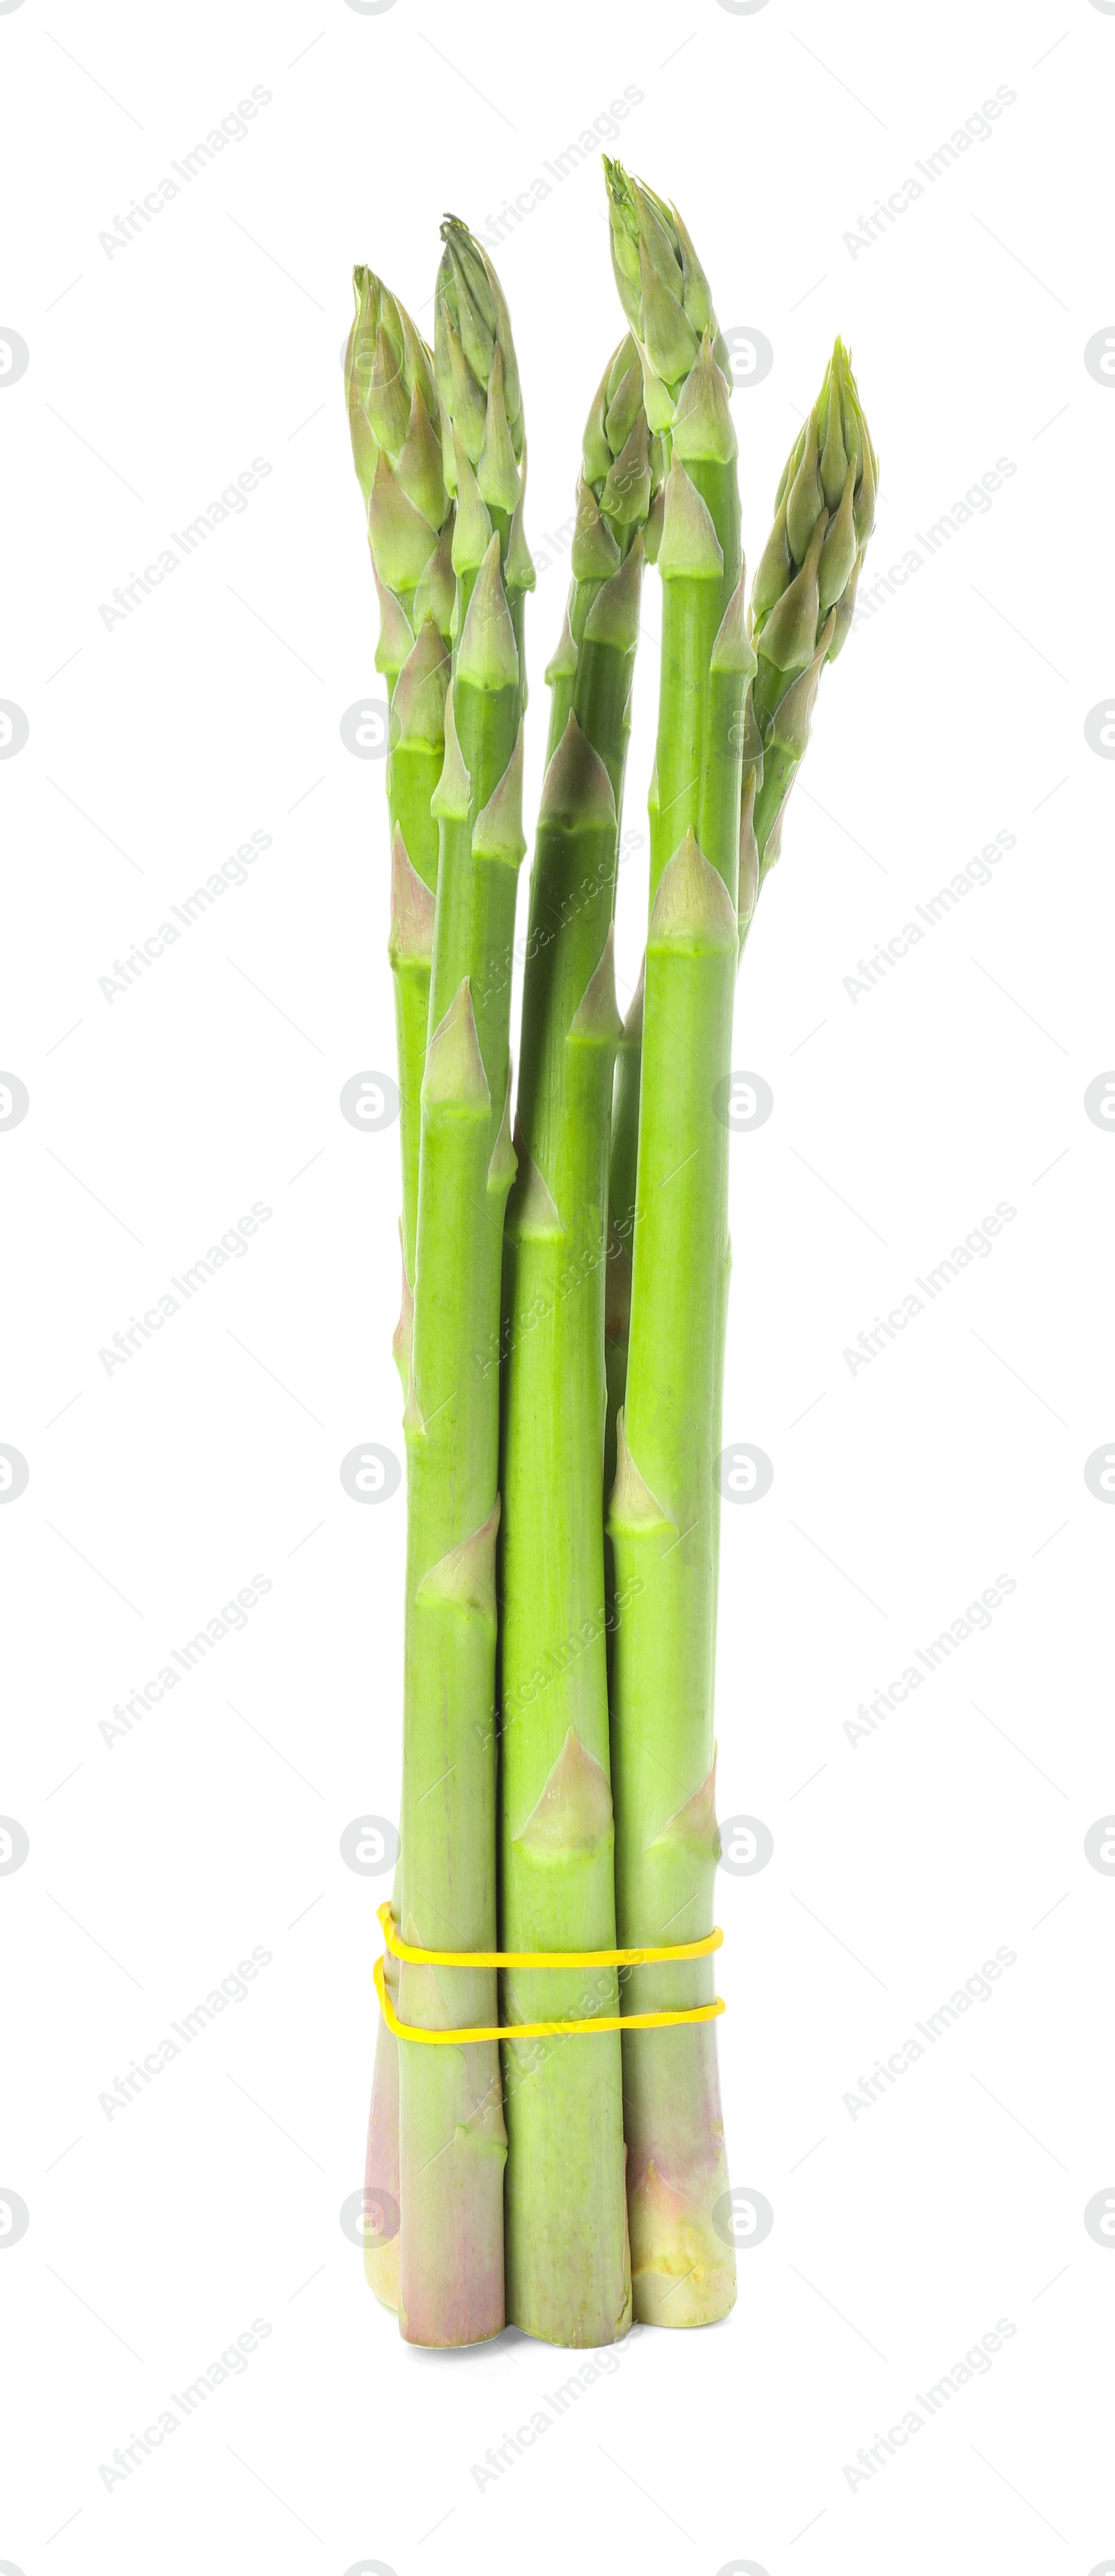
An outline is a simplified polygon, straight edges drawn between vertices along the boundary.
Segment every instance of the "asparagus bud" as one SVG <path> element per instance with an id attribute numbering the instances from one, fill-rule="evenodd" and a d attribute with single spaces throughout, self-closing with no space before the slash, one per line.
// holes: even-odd
<path id="1" fill-rule="evenodd" d="M 390 752 L 386 781 L 393 845 L 401 833 L 403 858 L 431 895 L 436 881 L 438 843 L 429 803 L 441 769 L 444 745 L 445 651 L 453 596 L 450 560 L 454 517 L 442 470 L 440 412 L 433 359 L 406 310 L 374 272 L 362 264 L 353 270 L 355 312 L 345 359 L 345 386 L 354 463 L 367 511 L 368 536 L 380 608 L 376 666 L 389 682 Z M 419 1140 L 419 1100 L 428 1013 L 429 949 L 403 969 L 402 952 L 393 933 L 400 1094 L 404 1266 L 413 1281 Z"/>
<path id="2" fill-rule="evenodd" d="M 719 336 L 708 283 L 679 214 L 642 183 L 629 177 L 620 165 L 603 156 L 610 212 L 613 268 L 621 301 L 637 343 L 643 371 L 647 421 L 654 432 L 671 428 L 676 397 L 695 363 L 703 334 L 711 333 L 714 355 L 728 374 L 723 344 Z"/>
<path id="3" fill-rule="evenodd" d="M 878 468 L 847 351 L 838 337 L 818 397 L 791 450 L 778 487 L 774 524 L 755 574 L 751 597 L 752 630 L 758 665 L 751 699 L 763 755 L 754 812 L 761 882 L 778 847 L 772 836 L 808 739 L 810 713 L 823 662 L 836 659 L 850 626 L 860 568 L 874 523 Z"/>
<path id="4" fill-rule="evenodd" d="M 356 308 L 346 353 L 345 386 L 354 463 L 369 518 L 369 540 L 377 579 L 396 599 L 413 622 L 414 593 L 438 551 L 438 540 L 449 510 L 450 494 L 442 468 L 440 411 L 433 359 L 405 309 L 370 268 L 357 266 L 353 273 Z"/>
<path id="5" fill-rule="evenodd" d="M 496 273 L 482 248 L 459 219 L 448 215 L 440 228 L 444 249 L 438 275 L 435 309 L 435 368 L 442 406 L 444 481 L 461 508 L 467 502 L 473 528 L 478 520 L 477 503 L 488 514 L 489 528 L 498 534 L 505 581 L 516 615 L 516 631 L 521 652 L 521 593 L 534 586 L 535 575 L 523 534 L 522 517 L 526 475 L 526 446 L 518 367 L 506 302 Z M 480 555 L 455 561 L 459 582 L 464 581 L 463 614 Z"/>

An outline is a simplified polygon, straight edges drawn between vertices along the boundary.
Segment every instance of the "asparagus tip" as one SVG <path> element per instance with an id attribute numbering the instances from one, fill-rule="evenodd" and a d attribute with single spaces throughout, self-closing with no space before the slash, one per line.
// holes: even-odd
<path id="1" fill-rule="evenodd" d="M 641 1047 L 642 1038 L 645 990 L 645 956 L 640 962 L 638 980 L 624 1022 L 622 1043 L 633 1050 Z"/>
<path id="2" fill-rule="evenodd" d="M 503 1113 L 499 1130 L 488 1168 L 487 1186 L 490 1193 L 507 1192 L 514 1181 L 518 1167 L 518 1158 L 512 1138 L 511 1114 L 512 1074 L 509 1062 Z"/>
<path id="3" fill-rule="evenodd" d="M 444 639 L 432 611 L 423 618 L 414 643 L 399 672 L 391 704 L 391 736 L 393 744 L 413 741 L 439 747 L 444 738 L 444 708 L 450 665 Z"/>
<path id="4" fill-rule="evenodd" d="M 601 958 L 589 980 L 568 1032 L 569 1040 L 615 1048 L 624 1034 L 616 997 L 614 967 L 614 923 L 609 928 Z"/>
<path id="5" fill-rule="evenodd" d="M 714 355 L 708 328 L 703 333 L 696 361 L 685 382 L 676 407 L 672 431 L 673 453 L 685 460 L 731 464 L 738 456 L 738 443 L 730 411 L 728 386 Z"/>
<path id="6" fill-rule="evenodd" d="M 429 1568 L 417 1586 L 415 1600 L 426 1608 L 446 1607 L 482 1620 L 494 1632 L 496 1625 L 495 1558 L 500 1512 L 499 1496 L 483 1524 Z"/>
<path id="7" fill-rule="evenodd" d="M 745 567 L 741 564 L 740 578 L 726 610 L 712 649 L 710 668 L 715 673 L 730 673 L 747 680 L 753 679 L 757 668 L 757 659 L 748 629 L 745 601 L 746 583 Z"/>
<path id="8" fill-rule="evenodd" d="M 492 795 L 474 825 L 472 837 L 472 857 L 495 861 L 517 869 L 525 853 L 526 843 L 522 823 L 522 804 L 524 749 L 524 727 L 521 720 L 514 750 Z"/>
<path id="9" fill-rule="evenodd" d="M 491 1099 L 479 1045 L 469 979 L 467 975 L 428 1044 L 421 1093 L 423 1112 L 441 1110 L 464 1115 L 490 1114 Z"/>
<path id="10" fill-rule="evenodd" d="M 734 953 L 738 944 L 737 914 L 723 878 L 702 854 L 691 827 L 663 871 L 652 908 L 648 934 L 648 949 L 687 948 L 707 953 L 728 950 Z"/>
<path id="11" fill-rule="evenodd" d="M 510 1237 L 557 1238 L 563 1233 L 561 1217 L 543 1176 L 528 1150 L 520 1128 L 516 1125 L 514 1136 L 514 1149 L 517 1161 L 517 1175 L 513 1185 L 507 1211 L 506 1230 Z"/>
<path id="12" fill-rule="evenodd" d="M 745 773 L 742 784 L 737 914 L 741 944 L 745 938 L 753 916 L 759 890 L 760 870 L 754 815 L 759 773 L 756 765 L 752 765 Z"/>
<path id="13" fill-rule="evenodd" d="M 614 1831 L 612 1800 L 608 1777 L 601 1764 L 585 1749 L 573 1727 L 569 1728 L 535 1805 L 514 1843 L 536 1858 L 558 1863 L 611 1842 Z"/>
<path id="14" fill-rule="evenodd" d="M 392 964 L 406 960 L 427 961 L 432 955 L 435 902 L 434 895 L 417 873 L 409 857 L 400 824 L 396 823 L 392 839 L 391 902 L 389 954 Z"/>
<path id="15" fill-rule="evenodd" d="M 566 834 L 616 828 L 615 799 L 608 773 L 599 755 L 586 736 L 571 709 L 564 732 L 546 769 L 538 812 L 538 829 L 551 828 Z"/>
<path id="16" fill-rule="evenodd" d="M 617 1413 L 617 1455 L 615 1479 L 608 1502 L 606 1525 L 610 1534 L 621 1531 L 634 1536 L 643 1535 L 653 1528 L 677 1528 L 675 1524 L 642 1477 L 630 1453 L 626 1439 L 624 1407 Z"/>
<path id="17" fill-rule="evenodd" d="M 457 653 L 456 677 L 482 691 L 493 692 L 519 685 L 519 655 L 505 590 L 498 535 L 492 534 L 469 601 Z"/>
<path id="18" fill-rule="evenodd" d="M 465 769 L 456 730 L 453 703 L 453 690 L 451 682 L 447 691 L 444 710 L 445 752 L 440 779 L 431 799 L 431 813 L 435 820 L 464 820 L 468 817 L 471 787 L 469 772 Z"/>
<path id="19" fill-rule="evenodd" d="M 720 1859 L 721 1845 L 715 1803 L 716 1750 L 714 1746 L 712 1763 L 705 1777 L 691 1797 L 671 1815 L 656 1836 L 656 1844 L 684 1845 L 696 1854 L 716 1861 Z"/>
<path id="20" fill-rule="evenodd" d="M 571 569 L 575 581 L 605 581 L 618 569 L 621 559 L 619 545 L 601 510 L 591 485 L 582 477 L 578 487 L 575 530 L 571 552 Z"/>
<path id="21" fill-rule="evenodd" d="M 603 584 L 592 603 L 585 622 L 584 637 L 591 642 L 609 645 L 624 653 L 634 652 L 638 638 L 642 577 L 645 552 L 642 534 L 637 534 L 624 560 Z"/>
<path id="22" fill-rule="evenodd" d="M 707 504 L 697 490 L 679 456 L 673 461 L 665 489 L 664 518 L 657 559 L 661 578 L 720 580 L 723 573 L 724 557 Z"/>
<path id="23" fill-rule="evenodd" d="M 392 1351 L 405 1393 L 409 1392 L 410 1368 L 413 1339 L 414 1305 L 413 1294 L 407 1275 L 402 1236 L 401 1220 L 399 1228 L 402 1281 L 400 1314 L 392 1340 Z"/>

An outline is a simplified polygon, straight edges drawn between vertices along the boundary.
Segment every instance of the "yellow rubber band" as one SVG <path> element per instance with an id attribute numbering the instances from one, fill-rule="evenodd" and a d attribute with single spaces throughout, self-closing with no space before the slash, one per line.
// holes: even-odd
<path id="1" fill-rule="evenodd" d="M 422 2029 L 399 2021 L 386 1988 L 383 1959 L 376 1959 L 373 1972 L 376 1991 L 387 2026 L 398 2039 L 424 2044 L 457 2045 L 506 2040 L 517 2042 L 544 2036 L 566 2037 L 604 2032 L 634 2031 L 708 2021 L 721 2015 L 727 2007 L 719 1996 L 712 2003 L 689 2009 L 568 2021 L 545 2021 L 517 2025 L 453 2029 Z M 471 1963 L 473 1953 L 467 1960 L 454 1953 L 453 1964 Z M 581 1961 L 585 1954 L 571 1954 Z M 556 1963 L 548 1955 L 546 1964 Z"/>
<path id="2" fill-rule="evenodd" d="M 389 1901 L 377 1909 L 387 1949 L 402 1962 L 438 1966 L 543 1970 L 573 1969 L 585 1966 L 639 1966 L 652 1963 L 695 1960 L 710 1954 L 723 1945 L 724 1935 L 720 1926 L 698 1941 L 682 1945 L 596 1951 L 509 1953 L 498 1951 L 463 1952 L 422 1948 L 406 1943 L 398 1932 Z"/>
<path id="3" fill-rule="evenodd" d="M 472 2028 L 420 2028 L 399 2021 L 386 1986 L 383 1959 L 376 1959 L 373 1972 L 376 1991 L 386 2024 L 397 2038 L 424 2044 L 453 2045 L 554 2036 L 590 2035 L 597 2032 L 633 2031 L 709 2021 L 725 2012 L 725 2002 L 718 1996 L 712 2003 L 686 2009 Z M 526 1953 L 440 1951 L 407 1944 L 398 1932 L 389 1901 L 377 1909 L 387 1950 L 404 1963 L 469 1968 L 571 1969 L 589 1966 L 634 1966 L 704 1958 L 722 1945 L 724 1936 L 720 1928 L 692 1944 L 588 1952 Z"/>

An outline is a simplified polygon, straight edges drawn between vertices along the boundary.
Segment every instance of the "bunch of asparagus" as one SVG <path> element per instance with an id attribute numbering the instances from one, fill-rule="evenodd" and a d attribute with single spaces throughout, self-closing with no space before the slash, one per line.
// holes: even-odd
<path id="1" fill-rule="evenodd" d="M 367 2277 L 411 2342 L 450 2347 L 497 2335 L 506 2321 L 563 2346 L 603 2345 L 637 2320 L 684 2327 L 722 2318 L 736 2295 L 709 1956 L 619 1961 L 614 1954 L 690 1948 L 712 1933 L 716 1859 L 713 1723 L 721 1392 L 728 1296 L 728 1130 L 715 1109 L 729 1073 L 736 970 L 803 753 L 821 669 L 844 643 L 874 512 L 877 466 L 842 343 L 782 474 L 773 526 L 746 603 L 729 370 L 706 278 L 678 213 L 606 159 L 613 267 L 628 330 L 606 366 L 585 427 L 567 614 L 548 673 L 551 718 L 530 888 L 516 1110 L 511 1107 L 510 1002 L 522 822 L 526 446 L 519 376 L 505 299 L 486 252 L 456 217 L 443 223 L 432 352 L 381 280 L 358 267 L 345 389 L 382 618 L 376 662 L 390 692 L 388 791 L 403 1188 L 403 1296 L 395 1348 L 405 1394 L 408 1500 L 402 1822 L 366 2155 Z M 645 970 L 625 1023 L 616 1008 L 613 917 L 631 694 L 645 564 L 661 577 L 662 649 Z"/>

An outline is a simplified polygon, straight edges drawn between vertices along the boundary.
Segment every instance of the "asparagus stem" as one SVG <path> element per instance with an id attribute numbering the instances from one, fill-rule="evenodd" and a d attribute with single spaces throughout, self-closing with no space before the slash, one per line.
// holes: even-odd
<path id="1" fill-rule="evenodd" d="M 605 1291 L 604 1342 L 606 1398 L 604 1469 L 605 1493 L 610 1492 L 617 1465 L 616 1424 L 624 1401 L 630 1321 L 632 1255 L 636 1194 L 638 1126 L 645 968 L 641 968 L 638 983 L 626 1016 L 617 1049 L 613 1100 L 608 1195 L 609 1219 L 608 1262 Z M 614 1570 L 610 1540 L 604 1553 L 607 1597 L 614 1597 Z"/>
<path id="2" fill-rule="evenodd" d="M 423 1088 L 417 1286 L 411 1381 L 406 1417 L 409 1481 L 403 1815 L 407 1939 L 423 1946 L 470 1950 L 494 1947 L 496 1921 L 494 1772 L 483 1746 L 492 1708 L 495 1641 L 496 1428 L 476 1353 L 499 1295 L 498 1236 L 512 1160 L 504 1136 L 493 1154 L 491 1097 L 479 1046 L 467 976 L 428 1048 Z M 474 2342 L 499 2331 L 503 2321 L 502 2198 L 505 2138 L 494 2044 L 449 2050 L 402 2046 L 400 2053 L 400 2327 L 407 2340 L 441 2345 Z M 489 2025 L 496 2019 L 494 1973 L 403 1966 L 400 1979 L 400 2018 L 419 2027 Z"/>
<path id="3" fill-rule="evenodd" d="M 651 452 L 635 346 L 628 337 L 610 360 L 586 427 L 570 596 L 561 641 L 547 674 L 552 693 L 550 743 L 531 883 L 516 1139 L 520 1167 L 506 1226 L 502 1567 L 502 1943 L 513 1950 L 599 1949 L 615 1946 L 601 1491 L 605 1399 L 601 1364 L 606 1247 L 606 1178 L 616 1014 L 611 929 L 646 523 L 661 455 Z M 527 2331 L 565 2346 L 601 2345 L 624 2333 L 631 2322 L 619 2034 L 536 2047 L 528 2066 L 519 2046 L 504 2048 L 508 2141 L 506 2248 L 509 2316 Z M 508 2020 L 579 2018 L 618 2010 L 615 1971 L 509 1973 L 504 1980 Z"/>
<path id="4" fill-rule="evenodd" d="M 613 1634 L 613 1757 L 618 1935 L 624 1947 L 695 1938 L 711 1929 L 718 1842 L 714 1805 L 713 1701 L 718 1513 L 714 1472 L 719 1439 L 727 1281 L 727 1136 L 712 1107 L 716 1083 L 729 1068 L 735 969 L 743 696 L 755 662 L 745 633 L 735 447 L 708 288 L 679 219 L 614 165 L 607 164 L 616 281 L 642 356 L 649 419 L 669 434 L 672 453 L 659 555 L 663 586 L 662 672 L 656 769 L 658 805 L 646 963 L 629 1359 L 608 1523 L 624 1607 Z M 735 2295 L 734 2257 L 715 2220 L 727 2183 L 714 2031 L 700 2026 L 623 2037 L 634 2315 L 677 2327 L 710 2322 L 728 2312 Z M 638 1969 L 624 1992 L 626 2011 L 693 2005 L 712 1998 L 711 1963 Z"/>
<path id="5" fill-rule="evenodd" d="M 515 1163 L 509 1135 L 509 995 L 517 871 L 524 849 L 521 825 L 521 594 L 533 576 L 521 534 L 522 428 L 514 352 L 502 292 L 485 256 L 462 225 L 447 219 L 439 282 L 436 343 L 447 475 L 455 492 L 453 653 L 444 767 L 432 804 L 440 829 L 427 1049 L 422 1088 L 414 1319 L 407 1407 L 408 1503 L 403 1799 L 406 1938 L 419 1946 L 471 1950 L 496 1947 L 495 1552 L 498 1523 L 498 1375 L 485 1364 L 498 1335 L 503 1215 Z M 504 2324 L 503 2177 L 506 2143 L 496 2043 L 448 2049 L 404 2045 L 400 2053 L 400 2329 L 409 2341 L 444 2347 L 494 2336 Z M 402 1967 L 399 2018 L 420 2027 L 491 2025 L 497 2020 L 495 1972 Z"/>
<path id="6" fill-rule="evenodd" d="M 449 554 L 453 524 L 434 425 L 440 418 L 433 359 L 404 308 L 369 269 L 359 266 L 354 272 L 355 312 L 346 355 L 346 396 L 356 471 L 368 516 L 369 542 L 381 613 L 376 665 L 388 685 L 390 738 L 386 783 L 392 838 L 390 955 L 395 987 L 403 1201 L 403 1313 L 408 1314 L 414 1270 L 422 1070 L 426 1044 L 437 839 L 429 803 L 442 767 L 449 625 L 453 594 Z M 379 2019 L 365 2163 L 366 2192 L 383 2217 L 398 2207 L 398 2050 L 394 2036 Z M 385 2305 L 398 2307 L 398 2237 L 366 2236 L 365 2269 L 369 2284 Z M 398 1997 L 398 1963 L 389 1959 L 387 1977 L 393 2001 Z M 398 520 L 405 512 L 409 554 L 401 561 Z M 397 1913 L 404 1902 L 401 1860 L 392 1897 Z"/>
<path id="7" fill-rule="evenodd" d="M 763 669 L 748 688 L 743 715 L 738 910 L 741 958 L 762 884 L 780 855 L 782 826 L 788 795 L 809 739 L 812 710 L 823 664 L 836 658 L 849 630 L 863 557 L 873 524 L 878 470 L 847 354 L 837 339 L 817 404 L 791 452 L 778 487 L 775 522 L 751 586 L 752 635 Z M 625 1391 L 630 1303 L 630 1244 L 633 1229 L 641 1040 L 641 994 L 636 997 L 617 1059 L 609 1198 L 614 1257 L 610 1278 L 606 1355 L 609 1391 L 608 1458 L 615 1461 L 615 1421 Z M 784 672 L 764 647 L 763 632 L 816 534 L 799 494 L 793 517 L 796 557 L 787 537 L 787 495 L 804 459 L 808 442 L 810 463 L 827 458 L 828 484 L 804 481 L 823 524 L 819 537 L 816 615 L 811 628 L 806 610 L 800 642 L 812 637 L 809 653 L 796 673 Z M 652 873 L 656 880 L 667 853 L 659 851 L 660 808 L 655 781 L 650 801 Z"/>

